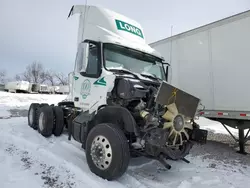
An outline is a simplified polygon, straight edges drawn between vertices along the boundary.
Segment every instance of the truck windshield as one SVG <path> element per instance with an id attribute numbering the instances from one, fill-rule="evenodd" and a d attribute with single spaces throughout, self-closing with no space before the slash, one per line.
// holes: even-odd
<path id="1" fill-rule="evenodd" d="M 154 77 L 162 80 L 166 80 L 165 77 L 164 69 L 160 59 L 151 55 L 140 52 L 132 49 L 117 45 L 111 44 L 104 44 L 104 53 L 105 65 L 107 70 L 121 69 L 129 71 L 140 74 L 143 76 L 150 77 Z"/>

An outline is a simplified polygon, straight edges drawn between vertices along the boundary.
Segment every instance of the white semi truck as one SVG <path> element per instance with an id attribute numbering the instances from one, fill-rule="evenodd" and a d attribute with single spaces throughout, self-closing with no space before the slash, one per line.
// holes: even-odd
<path id="1" fill-rule="evenodd" d="M 244 144 L 248 139 L 247 137 L 250 129 L 250 88 L 247 83 L 250 79 L 249 73 L 250 65 L 250 11 L 247 11 L 198 28 L 149 44 L 151 47 L 156 49 L 164 56 L 165 60 L 171 64 L 169 71 L 168 79 L 169 83 L 186 91 L 200 98 L 205 108 L 200 112 L 200 115 L 215 120 L 220 121 L 229 132 L 230 132 L 225 125 L 239 129 L 239 140 L 232 135 L 239 143 L 240 149 L 239 153 L 245 153 Z M 247 132 L 244 136 L 244 130 Z"/>
<path id="2" fill-rule="evenodd" d="M 28 121 L 29 126 L 35 129 L 44 136 L 48 137 L 52 135 L 60 136 L 64 128 L 68 128 L 69 141 L 72 137 L 81 144 L 86 153 L 87 162 L 91 171 L 104 179 L 113 180 L 123 175 L 127 168 L 131 157 L 143 156 L 158 160 L 167 168 L 171 167 L 166 160 L 182 160 L 188 162 L 185 158 L 194 143 L 206 143 L 207 131 L 201 129 L 193 120 L 196 114 L 200 99 L 172 86 L 165 81 L 167 73 L 164 69 L 164 60 L 159 53 L 145 43 L 145 35 L 139 23 L 127 17 L 107 9 L 93 6 L 76 5 L 70 10 L 69 17 L 75 14 L 79 14 L 78 49 L 76 57 L 74 72 L 70 73 L 70 93 L 66 101 L 62 101 L 55 106 L 44 104 L 32 103 L 29 108 Z"/>

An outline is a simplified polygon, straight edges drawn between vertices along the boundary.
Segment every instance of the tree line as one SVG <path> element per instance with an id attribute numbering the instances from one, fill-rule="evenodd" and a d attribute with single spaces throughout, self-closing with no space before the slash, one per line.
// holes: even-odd
<path id="1" fill-rule="evenodd" d="M 25 68 L 24 72 L 20 73 L 21 74 L 16 74 L 14 78 L 12 79 L 7 78 L 7 76 L 6 71 L 2 70 L 0 70 L 0 83 L 5 83 L 12 80 L 19 81 L 27 81 L 31 83 L 44 84 L 53 85 L 51 86 L 60 85 L 68 85 L 68 76 L 60 72 L 56 72 L 52 70 L 48 70 L 44 68 L 44 67 L 40 62 L 36 61 L 34 61 Z"/>

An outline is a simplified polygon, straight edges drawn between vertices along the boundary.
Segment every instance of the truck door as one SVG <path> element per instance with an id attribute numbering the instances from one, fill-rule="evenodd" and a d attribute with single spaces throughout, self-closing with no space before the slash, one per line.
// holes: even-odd
<path id="1" fill-rule="evenodd" d="M 79 44 L 78 50 L 76 58 L 75 67 L 73 75 L 73 98 L 75 106 L 84 109 L 82 110 L 87 110 L 93 107 L 100 99 L 104 95 L 102 86 L 106 85 L 106 82 L 100 78 L 101 74 L 102 61 L 101 60 L 101 48 L 99 43 L 95 42 L 84 42 Z"/>

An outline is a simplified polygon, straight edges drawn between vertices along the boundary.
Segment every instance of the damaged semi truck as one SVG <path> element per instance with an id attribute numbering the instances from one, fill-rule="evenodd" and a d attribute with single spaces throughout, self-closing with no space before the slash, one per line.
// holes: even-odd
<path id="1" fill-rule="evenodd" d="M 165 160 L 182 160 L 189 162 L 185 159 L 194 143 L 205 144 L 207 137 L 207 131 L 201 129 L 193 120 L 196 115 L 200 100 L 193 96 L 167 83 L 168 70 L 164 68 L 166 64 L 160 54 L 146 44 L 144 32 L 139 23 L 127 17 L 107 9 L 94 6 L 76 5 L 71 8 L 68 18 L 79 13 L 78 47 L 74 70 L 70 75 L 70 93 L 65 101 L 60 102 L 56 105 L 32 103 L 29 108 L 28 125 L 46 137 L 53 135 L 60 136 L 64 128 L 68 130 L 69 140 L 73 138 L 80 143 L 85 151 L 88 166 L 93 173 L 107 180 L 113 180 L 123 175 L 128 166 L 130 158 L 143 156 L 158 160 L 167 168 L 172 168 Z"/>

